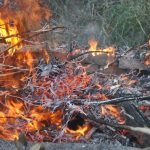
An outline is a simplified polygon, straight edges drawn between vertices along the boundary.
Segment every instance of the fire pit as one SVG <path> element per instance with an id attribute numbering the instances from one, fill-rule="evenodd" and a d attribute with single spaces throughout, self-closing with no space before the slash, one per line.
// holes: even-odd
<path id="1" fill-rule="evenodd" d="M 40 27 L 40 22 L 49 18 L 52 15 L 47 6 L 36 1 L 28 0 L 28 2 L 24 0 L 22 1 L 16 0 L 12 3 L 6 0 L 3 6 L 0 10 L 0 36 L 1 34 L 0 52 L 0 138 L 6 140 L 15 141 L 16 147 L 22 146 L 26 146 L 28 142 L 45 142 L 66 143 L 73 142 L 88 143 L 84 145 L 90 147 L 89 143 L 93 144 L 107 143 L 114 145 L 117 143 L 124 146 L 145 147 L 150 145 L 148 140 L 150 133 L 149 107 L 150 93 L 148 89 L 150 85 L 149 81 L 150 77 L 147 73 L 150 67 L 149 52 L 149 44 L 147 43 L 134 49 L 130 48 L 119 54 L 119 50 L 113 46 L 99 48 L 97 40 L 91 39 L 85 48 L 79 47 L 73 47 L 72 51 L 68 53 L 67 48 L 60 46 L 57 51 L 51 50 L 48 45 L 43 42 L 45 33 L 67 29 L 63 27 L 51 27 L 47 25 Z M 128 61 L 132 61 L 133 69 L 132 71 Z M 31 13 L 29 10 L 32 6 L 34 6 Z M 85 147 L 81 144 L 78 149 Z M 27 17 L 30 12 L 31 14 L 30 18 Z M 96 68 L 91 67 L 94 64 Z M 44 146 L 44 144 L 35 146 Z M 104 146 L 104 149 L 109 148 Z"/>

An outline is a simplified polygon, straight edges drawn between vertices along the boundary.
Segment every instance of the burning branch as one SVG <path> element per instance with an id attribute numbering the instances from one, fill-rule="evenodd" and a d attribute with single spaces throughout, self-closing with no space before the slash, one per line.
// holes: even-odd
<path id="1" fill-rule="evenodd" d="M 97 126 L 96 127 L 100 128 L 99 127 L 99 125 L 102 124 L 113 127 L 117 129 L 123 129 L 135 132 L 145 133 L 144 134 L 150 135 L 150 128 L 142 127 L 136 127 L 124 125 L 109 123 L 111 122 L 107 122 L 102 119 L 98 119 L 96 118 L 92 115 L 79 114 L 81 115 L 81 116 L 85 118 L 90 120 L 90 122 L 91 120 L 93 124 Z"/>
<path id="2" fill-rule="evenodd" d="M 109 52 L 102 50 L 96 50 L 94 51 L 88 51 L 78 54 L 77 55 L 68 57 L 69 62 L 70 61 L 78 58 L 82 56 L 87 54 L 98 53 L 104 53 L 109 54 Z"/>
<path id="3" fill-rule="evenodd" d="M 50 29 L 47 25 L 45 29 L 45 27 L 41 29 L 33 31 L 27 31 L 15 34 L 9 35 L 10 36 L 0 37 L 1 40 L 5 40 L 9 38 L 20 36 L 23 36 L 27 34 L 31 34 L 36 33 L 30 37 L 29 35 L 29 39 L 30 38 L 37 36 L 41 34 L 43 34 L 47 32 L 51 32 L 56 31 L 57 33 L 58 30 L 62 30 L 66 29 L 66 27 L 60 26 L 55 27 L 51 28 Z"/>
<path id="4" fill-rule="evenodd" d="M 28 31 L 20 34 L 21 35 L 33 33 L 36 33 L 27 37 L 29 38 L 27 39 L 30 39 L 39 35 L 47 32 L 51 32 L 59 29 L 65 29 L 65 27 L 54 27 L 50 29 L 43 29 L 35 31 Z M 18 42 L 13 45 L 12 45 L 3 51 L 3 52 L 6 51 L 13 51 L 9 53 L 11 54 L 12 55 L 13 55 L 15 51 L 15 49 L 14 48 L 20 45 L 21 43 L 22 45 L 25 40 L 24 39 L 20 39 L 19 42 Z M 19 34 L 19 33 L 5 37 L 1 37 L 1 40 L 7 40 L 8 38 L 17 37 Z"/>

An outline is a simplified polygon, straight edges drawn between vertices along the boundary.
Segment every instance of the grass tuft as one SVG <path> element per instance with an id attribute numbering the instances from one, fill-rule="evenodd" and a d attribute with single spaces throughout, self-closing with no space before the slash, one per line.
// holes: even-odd
<path id="1" fill-rule="evenodd" d="M 87 42 L 88 39 L 92 37 L 100 41 L 101 45 L 110 44 L 115 44 L 119 46 L 127 45 L 128 46 L 132 46 L 143 43 L 149 39 L 150 35 L 150 24 L 149 26 L 150 18 L 150 1 L 148 0 L 91 0 L 49 0 L 51 8 L 53 12 L 53 17 L 52 22 L 54 23 L 63 25 L 69 27 L 69 31 L 63 35 L 64 40 L 70 40 L 70 41 L 74 39 L 81 43 Z"/>

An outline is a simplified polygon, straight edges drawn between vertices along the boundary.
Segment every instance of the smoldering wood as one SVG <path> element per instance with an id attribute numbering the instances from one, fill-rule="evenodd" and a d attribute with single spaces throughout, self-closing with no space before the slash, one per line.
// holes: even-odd
<path id="1" fill-rule="evenodd" d="M 116 129 L 123 129 L 128 130 L 134 132 L 141 133 L 146 135 L 150 135 L 150 128 L 144 127 L 138 127 L 126 125 L 119 124 L 115 124 L 104 120 L 105 119 L 100 118 L 96 118 L 94 115 L 90 114 L 85 114 L 87 115 L 79 113 L 80 116 L 84 118 L 89 120 L 94 125 L 95 125 L 98 129 L 101 124 L 102 124 L 112 127 Z"/>
<path id="2" fill-rule="evenodd" d="M 85 64 L 90 64 L 88 63 L 92 64 L 93 62 L 93 64 L 104 65 L 106 64 L 106 60 L 107 56 L 105 52 L 101 51 L 95 51 L 97 50 L 93 51 L 88 51 L 78 54 L 74 56 L 69 57 L 68 60 L 73 60 L 78 58 L 84 55 L 87 55 L 87 58 L 83 60 L 85 61 L 81 62 Z M 92 53 L 98 53 L 99 52 L 103 52 L 103 54 L 101 55 L 92 56 Z"/>
<path id="3" fill-rule="evenodd" d="M 126 123 L 129 125 L 137 127 L 145 127 L 143 126 L 147 127 L 150 127 L 150 123 L 147 117 L 145 117 L 143 113 L 138 109 L 137 108 L 134 103 L 123 103 L 122 106 L 128 114 L 134 118 L 132 119 L 130 119 L 127 115 L 126 118 Z"/>
<path id="4" fill-rule="evenodd" d="M 103 53 L 100 55 L 91 56 L 93 55 L 89 53 L 89 55 L 81 62 L 84 64 L 90 64 L 97 65 L 101 67 L 101 70 L 106 70 L 108 68 L 109 70 L 111 69 L 115 70 L 113 66 L 113 69 L 112 66 L 118 62 L 118 65 L 116 66 L 118 70 L 121 69 L 125 69 L 136 70 L 134 69 L 143 70 L 150 70 L 150 65 L 145 64 L 144 61 L 147 59 L 150 59 L 149 57 L 147 58 L 146 58 L 146 54 L 150 53 L 149 47 L 147 43 L 146 44 L 135 47 L 132 47 L 126 50 L 120 55 L 116 56 L 118 57 L 112 57 L 114 56 L 109 57 L 109 64 L 107 61 L 108 57 L 107 54 Z M 84 54 L 79 55 L 72 57 L 71 60 L 74 59 L 75 59 L 83 55 Z M 98 52 L 97 50 L 96 52 Z M 107 71 L 109 72 L 111 71 Z"/>
<path id="5" fill-rule="evenodd" d="M 96 105 L 94 104 L 100 105 L 115 104 L 121 103 L 124 102 L 135 101 L 150 100 L 150 96 L 148 95 L 149 96 L 144 96 L 130 97 L 121 97 L 112 99 L 108 99 L 104 101 L 95 100 L 94 102 L 94 100 L 90 102 L 89 101 L 88 103 L 86 99 L 72 100 L 71 102 L 74 104 L 81 105 L 88 104 L 93 105 L 91 104 Z"/>
<path id="6" fill-rule="evenodd" d="M 145 49 L 137 49 L 139 50 L 134 50 L 130 51 L 123 56 L 124 57 L 119 58 L 119 68 L 125 69 L 129 69 L 134 70 L 134 69 L 143 70 L 150 70 L 150 65 L 146 65 L 144 62 L 146 58 L 146 54 L 150 52 L 149 50 Z"/>
<path id="7" fill-rule="evenodd" d="M 81 56 L 87 54 L 88 54 L 87 57 L 88 58 L 86 58 L 81 62 L 84 64 L 94 64 L 102 66 L 106 65 L 107 61 L 106 63 L 107 55 L 105 53 L 101 55 L 92 56 L 91 52 L 92 54 L 93 52 L 92 51 L 88 51 L 88 52 L 83 53 L 76 56 L 74 56 L 70 59 L 73 60 L 71 59 L 76 59 Z M 100 51 L 96 51 L 94 52 L 98 52 Z"/>
<path id="8" fill-rule="evenodd" d="M 90 53 L 94 53 L 92 52 L 87 50 L 87 51 L 74 56 L 72 56 L 69 58 L 68 59 L 69 61 L 72 60 L 76 59 L 84 55 L 87 55 L 82 62 L 82 64 L 91 64 L 92 66 L 93 67 L 106 73 L 119 74 L 123 73 L 127 70 L 148 70 L 149 72 L 150 68 L 150 65 L 145 63 L 145 59 L 150 60 L 150 57 L 145 56 L 150 53 L 147 43 L 146 44 L 139 46 L 134 48 L 134 47 L 128 49 L 123 52 L 122 54 L 115 57 L 111 56 L 108 57 L 107 53 L 103 53 L 100 55 L 96 55 L 94 56 Z M 90 69 L 90 73 L 94 73 L 93 69 Z M 100 51 L 95 51 L 95 53 L 98 52 Z M 109 64 L 108 61 L 107 61 L 109 58 Z"/>

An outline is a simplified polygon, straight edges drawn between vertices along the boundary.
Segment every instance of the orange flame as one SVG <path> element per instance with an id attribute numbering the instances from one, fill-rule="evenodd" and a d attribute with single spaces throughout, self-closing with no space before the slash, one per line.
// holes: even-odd
<path id="1" fill-rule="evenodd" d="M 113 116 L 118 120 L 119 124 L 124 124 L 125 123 L 125 119 L 122 117 L 121 117 L 119 108 L 117 106 L 111 105 L 105 105 L 107 106 L 103 106 L 102 105 L 101 110 L 102 115 L 107 116 L 111 115 L 112 116 Z"/>
<path id="2" fill-rule="evenodd" d="M 9 58 L 9 62 L 5 61 L 6 64 L 11 65 L 16 65 L 20 67 L 21 67 L 21 65 L 26 63 L 29 69 L 29 72 L 31 72 L 33 68 L 33 61 L 34 57 L 30 50 L 25 50 L 27 51 L 23 52 L 22 48 L 24 44 L 25 44 L 23 39 L 28 37 L 27 34 L 22 34 L 20 33 L 28 32 L 32 30 L 36 30 L 41 28 L 41 20 L 44 19 L 48 20 L 51 15 L 51 13 L 48 8 L 47 6 L 43 5 L 38 1 L 40 0 L 15 0 L 14 4 L 15 5 L 11 7 L 8 5 L 11 5 L 9 1 L 5 1 L 4 6 L 0 8 L 0 36 L 3 41 L 9 46 L 8 50 L 8 54 L 9 56 L 13 56 L 17 51 L 21 52 L 15 55 L 15 56 L 17 60 L 16 64 L 11 64 L 12 62 Z M 47 63 L 49 60 L 49 58 L 47 53 L 44 49 L 43 51 L 44 53 L 44 57 Z M 15 59 L 11 57 L 13 60 Z"/>
<path id="3" fill-rule="evenodd" d="M 148 40 L 148 44 L 150 47 L 150 40 Z"/>
<path id="4" fill-rule="evenodd" d="M 51 14 L 44 6 L 44 9 L 40 7 L 39 0 L 15 0 L 16 2 L 17 8 L 22 8 L 15 11 L 8 7 L 0 8 L 0 35 L 11 48 L 8 51 L 9 57 L 5 61 L 6 65 L 11 65 L 19 67 L 23 67 L 27 66 L 29 71 L 27 72 L 32 73 L 34 62 L 35 55 L 29 49 L 25 51 L 21 51 L 21 49 L 25 43 L 21 42 L 24 36 L 19 35 L 19 33 L 32 30 L 34 26 L 36 30 L 39 26 L 40 22 L 42 18 L 48 19 Z M 58 130 L 61 128 L 63 111 L 59 109 L 54 112 L 46 109 L 42 106 L 34 106 L 30 104 L 12 99 L 4 101 L 4 97 L 0 97 L 0 102 L 4 105 L 0 107 L 0 137 L 9 140 L 13 140 L 18 137 L 20 132 L 26 133 L 39 132 L 43 130 L 46 126 L 54 125 Z M 33 84 L 35 85 L 44 87 L 46 89 L 44 92 L 40 90 L 34 93 L 36 97 L 42 94 L 40 93 L 44 93 L 45 97 L 51 99 L 55 95 L 61 99 L 66 95 L 71 95 L 78 87 L 78 90 L 86 88 L 90 84 L 91 76 L 88 76 L 85 71 L 75 76 L 73 68 L 69 68 L 67 65 L 69 71 L 67 75 L 57 81 L 56 86 L 53 84 L 55 91 L 53 89 L 48 93 L 51 81 L 47 82 L 39 81 L 41 80 L 36 81 L 36 73 L 31 75 L 35 76 L 35 79 L 33 79 Z M 2 78 L 6 80 L 3 83 L 4 87 L 12 87 L 17 88 L 21 87 L 21 81 L 22 81 L 29 76 L 26 73 L 11 75 L 12 71 L 3 70 L 8 76 Z M 100 51 L 96 53 L 94 52 L 92 54 L 93 56 L 105 53 L 112 55 L 114 54 L 114 48 L 110 47 L 103 49 L 97 49 L 97 41 L 91 40 L 89 43 L 91 47 L 89 51 Z M 76 139 L 78 139 L 86 134 L 86 133 L 90 128 L 89 124 L 85 124 L 82 126 L 78 126 L 78 130 L 74 131 L 68 128 L 67 127 L 66 132 L 75 135 Z M 120 115 L 119 110 L 111 105 L 105 106 L 107 107 L 102 107 L 102 114 L 107 115 L 112 115 L 119 119 Z M 44 48 L 43 53 L 44 57 L 47 63 L 50 59 L 48 53 Z M 44 98 L 40 101 L 45 102 Z M 103 96 L 105 100 L 106 95 L 103 95 Z M 10 14 L 11 18 L 7 15 Z M 13 93 L 18 94 L 16 91 Z M 82 93 L 78 93 L 79 96 Z"/>
<path id="5" fill-rule="evenodd" d="M 5 24 L 6 22 L 8 23 L 14 21 L 17 26 L 17 30 L 18 28 L 19 33 L 33 30 L 37 30 L 42 27 L 41 26 L 40 24 L 42 19 L 48 20 L 51 15 L 52 15 L 50 10 L 49 9 L 47 5 L 41 4 L 40 0 L 14 0 L 13 7 L 12 4 L 11 5 L 10 0 L 8 0 L 6 4 L 2 7 L 0 8 L 1 16 L 2 19 L 5 20 Z"/>
<path id="6" fill-rule="evenodd" d="M 80 140 L 78 139 L 82 137 L 80 136 L 85 136 L 85 135 L 89 130 L 91 128 L 89 124 L 86 124 L 82 126 L 78 126 L 77 129 L 78 130 L 72 130 L 68 128 L 66 128 L 65 132 L 68 133 L 72 134 L 75 138 L 75 140 Z"/>
<path id="7" fill-rule="evenodd" d="M 51 15 L 51 12 L 46 5 L 42 5 L 39 0 L 14 0 L 14 4 L 13 6 L 9 6 L 11 5 L 10 1 L 5 0 L 3 7 L 0 8 L 0 35 L 2 39 L 5 38 L 5 42 L 11 46 L 13 47 L 8 50 L 9 55 L 13 56 L 12 55 L 16 52 L 15 51 L 20 49 L 23 45 L 22 38 L 28 37 L 27 34 L 21 35 L 21 36 L 18 34 L 34 30 L 39 30 L 41 27 L 41 20 L 43 19 L 48 20 Z"/>
<path id="8" fill-rule="evenodd" d="M 90 42 L 88 42 L 90 46 L 90 49 L 88 50 L 93 51 L 97 51 L 97 47 L 98 43 L 96 40 L 92 39 L 90 40 L 88 41 Z M 95 56 L 95 52 L 93 52 L 92 55 Z"/>
<path id="9" fill-rule="evenodd" d="M 89 51 L 93 51 L 92 55 L 94 56 L 103 54 L 104 53 L 108 54 L 107 55 L 107 56 L 111 56 L 109 55 L 114 56 L 115 50 L 115 48 L 113 47 L 108 47 L 103 49 L 99 48 L 97 48 L 98 42 L 96 40 L 92 39 L 90 40 L 88 41 L 90 42 L 88 42 L 90 46 Z M 98 52 L 93 52 L 95 51 L 100 51 Z"/>
<path id="10" fill-rule="evenodd" d="M 13 100 L 9 100 L 5 105 L 5 108 L 1 108 L 0 111 L 0 134 L 0 138 L 3 138 L 9 140 L 14 140 L 14 138 L 18 138 L 20 131 L 24 132 L 23 133 L 36 131 L 37 130 L 42 130 L 49 122 L 49 125 L 56 125 L 57 128 L 60 128 L 61 122 L 62 111 L 58 110 L 54 112 L 47 110 L 41 106 L 27 107 L 28 109 L 27 111 L 23 102 L 18 102 Z"/>
<path id="11" fill-rule="evenodd" d="M 100 112 L 101 115 L 106 116 L 113 116 L 120 124 L 124 124 L 125 123 L 125 119 L 122 117 L 120 112 L 121 112 L 118 106 L 114 105 L 109 105 L 111 104 L 108 105 L 100 106 L 101 111 Z M 98 99 L 105 100 L 109 98 L 104 94 L 95 94 L 94 97 L 94 99 Z"/>
<path id="12" fill-rule="evenodd" d="M 7 23 L 3 20 L 0 18 L 0 32 L 1 38 L 9 37 L 11 38 L 7 38 L 5 39 L 6 43 L 11 44 L 9 45 L 14 46 L 13 48 L 9 49 L 8 52 L 10 55 L 13 55 L 15 51 L 16 50 L 20 48 L 18 44 L 19 43 L 21 42 L 21 38 L 16 34 L 20 33 L 18 31 L 15 23 Z M 11 37 L 12 35 L 17 35 L 12 37 Z M 1 17 L 1 13 L 0 15 Z M 13 45 L 17 45 L 15 46 Z"/>
<path id="13" fill-rule="evenodd" d="M 28 76 L 28 72 L 31 73 L 33 68 L 34 62 L 33 62 L 36 55 L 34 57 L 34 52 L 31 52 L 29 49 L 24 51 L 22 48 L 24 46 L 23 39 L 26 36 L 21 33 L 30 31 L 34 29 L 35 30 L 40 29 L 40 23 L 42 19 L 48 19 L 51 15 L 50 11 L 46 7 L 42 7 L 38 0 L 15 0 L 14 5 L 15 8 L 9 7 L 9 1 L 5 1 L 5 5 L 0 8 L 0 36 L 4 43 L 5 43 L 9 46 L 8 51 L 8 55 L 3 62 L 3 64 L 11 67 L 7 69 L 2 69 L 2 73 L 4 74 L 1 78 L 0 82 L 0 86 L 8 88 L 20 88 L 22 83 Z M 50 111 L 41 106 L 33 106 L 20 102 L 10 99 L 3 101 L 4 97 L 0 95 L 0 100 L 1 104 L 0 111 L 0 137 L 9 140 L 13 140 L 19 136 L 20 132 L 29 132 L 35 132 L 45 127 L 47 123 L 51 125 L 56 125 L 60 129 L 62 112 L 60 110 L 53 112 Z M 48 63 L 49 60 L 48 53 L 44 50 L 44 57 Z M 18 90 L 9 93 L 16 94 Z M 27 66 L 30 69 L 26 69 Z"/>
<path id="14" fill-rule="evenodd" d="M 146 65 L 150 65 L 150 53 L 146 53 L 144 63 Z"/>

